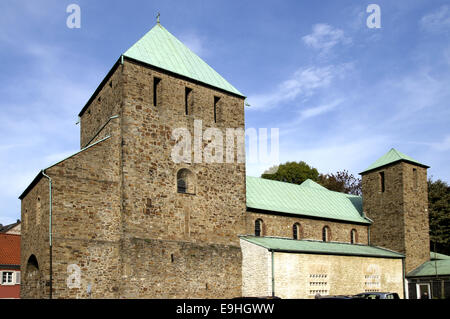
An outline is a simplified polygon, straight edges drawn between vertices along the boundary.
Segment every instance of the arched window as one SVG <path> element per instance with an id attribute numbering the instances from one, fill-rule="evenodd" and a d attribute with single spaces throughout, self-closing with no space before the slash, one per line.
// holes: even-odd
<path id="1" fill-rule="evenodd" d="M 182 168 L 184 169 L 180 169 L 177 173 L 177 192 L 180 193 L 195 194 L 195 178 L 193 173 L 188 169 Z"/>
<path id="2" fill-rule="evenodd" d="M 357 233 L 356 229 L 352 229 L 351 231 L 350 238 L 351 244 L 355 244 L 357 241 Z"/>
<path id="3" fill-rule="evenodd" d="M 258 236 L 262 236 L 264 235 L 263 232 L 263 221 L 260 219 L 259 219 L 255 221 L 255 236 L 260 237 Z"/>
<path id="4" fill-rule="evenodd" d="M 295 223 L 293 226 L 293 239 L 297 239 L 295 240 L 301 239 L 301 227 L 299 223 Z"/>
<path id="5" fill-rule="evenodd" d="M 328 226 L 324 226 L 326 227 L 323 227 L 322 234 L 322 239 L 325 243 L 326 242 L 330 241 L 331 238 L 330 229 Z"/>

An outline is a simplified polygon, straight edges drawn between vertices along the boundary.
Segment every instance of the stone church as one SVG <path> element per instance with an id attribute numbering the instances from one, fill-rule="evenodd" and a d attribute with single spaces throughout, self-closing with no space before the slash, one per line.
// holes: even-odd
<path id="1" fill-rule="evenodd" d="M 175 163 L 170 156 L 175 143 L 172 133 L 175 128 L 185 127 L 193 134 L 194 120 L 201 119 L 204 127 L 245 129 L 244 110 L 245 96 L 158 23 L 120 57 L 80 112 L 80 151 L 41 171 L 21 195 L 22 233 L 21 256 L 22 298 L 230 298 L 244 296 L 278 296 L 284 298 L 312 298 L 316 295 L 351 294 L 368 291 L 390 291 L 406 297 L 405 275 L 430 259 L 427 202 L 427 166 L 393 149 L 362 172 L 363 197 L 332 192 L 308 179 L 301 186 L 246 176 L 245 163 Z"/>

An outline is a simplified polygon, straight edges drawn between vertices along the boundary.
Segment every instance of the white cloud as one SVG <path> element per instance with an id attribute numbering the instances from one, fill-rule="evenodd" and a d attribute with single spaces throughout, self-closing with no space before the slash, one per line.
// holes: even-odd
<path id="1" fill-rule="evenodd" d="M 431 32 L 439 32 L 450 29 L 450 7 L 447 5 L 443 5 L 438 9 L 433 12 L 422 17 L 420 21 L 420 24 L 422 27 L 424 29 Z"/>
<path id="2" fill-rule="evenodd" d="M 300 119 L 302 120 L 321 115 L 330 111 L 336 108 L 342 101 L 343 100 L 337 100 L 332 102 L 314 107 L 306 109 L 300 111 Z"/>
<path id="3" fill-rule="evenodd" d="M 248 110 L 256 110 L 269 109 L 277 107 L 282 103 L 292 101 L 300 97 L 306 98 L 314 94 L 317 90 L 325 88 L 329 86 L 335 78 L 341 78 L 345 76 L 347 71 L 353 67 L 351 63 L 346 64 L 336 65 L 331 65 L 323 67 L 315 66 L 311 66 L 298 69 L 291 77 L 280 84 L 275 91 L 267 93 L 253 95 L 249 96 L 248 100 L 251 106 Z"/>
<path id="4" fill-rule="evenodd" d="M 208 56 L 210 50 L 206 48 L 204 43 L 211 42 L 209 41 L 205 41 L 205 39 L 194 32 L 190 31 L 188 32 L 183 33 L 185 34 L 181 34 L 179 38 L 181 42 L 185 45 L 192 51 L 199 56 L 204 57 Z"/>
<path id="5" fill-rule="evenodd" d="M 313 26 L 312 33 L 302 37 L 303 42 L 308 46 L 317 50 L 320 50 L 322 55 L 326 54 L 335 46 L 339 44 L 349 44 L 352 42 L 351 38 L 345 36 L 344 31 L 340 29 L 333 27 L 327 24 L 320 23 Z"/>

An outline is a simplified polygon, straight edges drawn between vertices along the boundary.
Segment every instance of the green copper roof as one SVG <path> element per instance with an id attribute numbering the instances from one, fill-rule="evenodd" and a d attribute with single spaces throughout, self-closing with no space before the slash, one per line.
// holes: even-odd
<path id="1" fill-rule="evenodd" d="M 438 253 L 432 252 L 430 252 L 430 259 L 433 260 L 441 260 L 450 259 L 450 256 Z"/>
<path id="2" fill-rule="evenodd" d="M 310 179 L 309 179 L 305 181 L 299 186 L 305 187 L 309 187 L 318 189 L 327 190 L 326 188 L 313 181 Z"/>
<path id="3" fill-rule="evenodd" d="M 244 96 L 205 62 L 188 48 L 168 31 L 158 23 L 146 34 L 128 50 L 123 54 L 125 56 L 157 67 L 204 83 L 241 96 Z"/>
<path id="4" fill-rule="evenodd" d="M 418 277 L 427 276 L 446 275 L 450 275 L 450 259 L 443 259 L 439 260 L 427 261 L 420 266 L 407 274 L 406 277 Z"/>
<path id="5" fill-rule="evenodd" d="M 367 168 L 367 169 L 360 173 L 361 174 L 386 165 L 396 162 L 401 161 L 405 161 L 417 164 L 418 165 L 429 168 L 425 165 L 400 152 L 393 148 L 391 150 L 381 157 L 374 163 Z"/>
<path id="6" fill-rule="evenodd" d="M 362 210 L 362 197 L 331 191 L 311 181 L 306 181 L 301 185 L 287 183 L 259 178 L 247 176 L 246 181 L 247 209 L 254 209 L 320 218 L 331 219 L 342 221 L 370 224 L 369 220 L 365 219 Z"/>
<path id="7" fill-rule="evenodd" d="M 389 250 L 373 246 L 355 244 L 332 242 L 327 242 L 307 240 L 298 240 L 283 238 L 269 237 L 242 236 L 241 239 L 274 251 L 287 252 L 310 253 L 328 254 L 337 255 L 348 255 L 374 257 L 397 258 L 403 258 L 403 255 Z"/>

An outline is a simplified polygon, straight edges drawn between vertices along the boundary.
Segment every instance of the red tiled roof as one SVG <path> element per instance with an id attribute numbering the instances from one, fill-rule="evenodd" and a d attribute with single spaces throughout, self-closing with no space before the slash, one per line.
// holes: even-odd
<path id="1" fill-rule="evenodd" d="M 20 243 L 21 237 L 20 235 L 6 234 L 0 234 L 0 265 L 20 265 Z"/>

